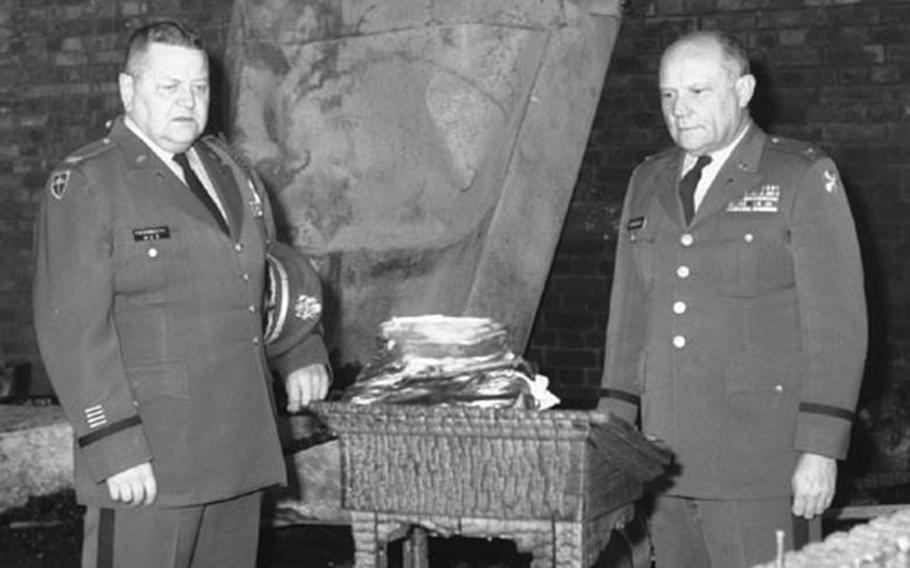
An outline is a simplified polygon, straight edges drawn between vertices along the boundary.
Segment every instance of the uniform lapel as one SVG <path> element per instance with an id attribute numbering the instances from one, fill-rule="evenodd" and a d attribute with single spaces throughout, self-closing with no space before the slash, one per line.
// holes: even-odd
<path id="1" fill-rule="evenodd" d="M 657 198 L 668 218 L 676 220 L 682 227 L 684 224 L 682 207 L 678 192 L 678 183 L 682 166 L 684 154 L 682 150 L 676 150 L 669 158 L 668 165 L 660 170 L 660 175 L 655 181 L 657 185 Z"/>
<path id="2" fill-rule="evenodd" d="M 149 194 L 157 194 L 162 202 L 191 216 L 202 222 L 217 226 L 205 205 L 195 196 L 166 164 L 137 136 L 126 126 L 122 116 L 115 121 L 109 135 L 123 150 L 129 160 L 130 174 L 134 186 Z"/>
<path id="3" fill-rule="evenodd" d="M 243 216 L 243 205 L 240 190 L 237 186 L 236 180 L 229 168 L 214 156 L 211 153 L 204 143 L 196 143 L 194 147 L 204 166 L 214 187 L 218 194 L 227 216 L 228 225 L 234 240 L 239 238 Z"/>
<path id="4" fill-rule="evenodd" d="M 763 176 L 758 171 L 758 164 L 767 135 L 753 123 L 746 134 L 725 162 L 706 194 L 692 221 L 693 226 L 702 220 L 718 212 L 724 210 L 731 201 L 741 198 L 745 190 L 759 184 Z"/>

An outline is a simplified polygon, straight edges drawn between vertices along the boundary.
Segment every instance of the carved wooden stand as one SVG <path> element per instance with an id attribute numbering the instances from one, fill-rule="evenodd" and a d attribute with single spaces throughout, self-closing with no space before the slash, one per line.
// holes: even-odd
<path id="1" fill-rule="evenodd" d="M 405 537 L 404 555 L 406 568 L 427 567 L 427 531 L 446 536 L 512 539 L 520 552 L 531 553 L 533 567 L 583 568 L 594 563 L 615 529 L 633 518 L 632 505 L 642 493 L 642 484 L 661 474 L 669 457 L 624 421 L 597 412 L 501 410 L 472 408 L 318 403 L 312 407 L 339 436 L 341 452 L 343 507 L 350 512 L 357 568 L 387 568 L 387 544 Z"/>

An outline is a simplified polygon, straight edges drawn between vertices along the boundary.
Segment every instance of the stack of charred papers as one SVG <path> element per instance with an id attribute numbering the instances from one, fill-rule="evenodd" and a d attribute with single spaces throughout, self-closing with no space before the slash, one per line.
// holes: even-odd
<path id="1" fill-rule="evenodd" d="M 389 404 L 460 405 L 497 408 L 544 409 L 554 406 L 560 400 L 547 390 L 548 378 L 535 372 L 532 365 L 511 351 L 507 332 L 502 325 L 488 318 L 425 315 L 406 317 L 396 317 L 382 323 L 380 327 L 380 345 L 371 361 L 361 370 L 354 384 L 345 390 L 342 400 L 354 404 L 384 403 Z"/>

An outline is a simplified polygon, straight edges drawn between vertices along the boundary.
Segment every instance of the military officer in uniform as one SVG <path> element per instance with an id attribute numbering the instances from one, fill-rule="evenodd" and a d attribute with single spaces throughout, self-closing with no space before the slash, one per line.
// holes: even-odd
<path id="1" fill-rule="evenodd" d="M 35 320 L 43 362 L 75 433 L 75 482 L 78 501 L 86 506 L 83 554 L 84 567 L 251 567 L 255 565 L 262 489 L 285 482 L 285 468 L 275 422 L 270 367 L 284 378 L 291 412 L 326 394 L 329 384 L 326 351 L 318 330 L 319 302 L 305 295 L 291 299 L 291 317 L 312 319 L 306 334 L 274 351 L 265 345 L 263 313 L 267 258 L 277 246 L 268 198 L 258 178 L 216 137 L 202 137 L 209 105 L 209 62 L 197 35 L 175 22 L 158 22 L 139 29 L 132 36 L 119 84 L 125 115 L 115 121 L 106 137 L 69 155 L 51 174 L 36 226 Z"/>
<path id="2" fill-rule="evenodd" d="M 656 498 L 650 533 L 658 568 L 729 568 L 773 560 L 776 547 L 775 530 L 784 530 L 788 547 L 793 545 L 793 520 L 820 515 L 833 500 L 838 459 L 845 457 L 864 365 L 867 331 L 862 268 L 854 225 L 838 171 L 833 161 L 813 145 L 766 134 L 751 120 L 747 109 L 756 84 L 744 51 L 736 41 L 720 32 L 697 32 L 677 40 L 664 53 L 658 74 L 664 120 L 677 147 L 645 160 L 632 174 L 621 217 L 611 297 L 600 407 L 640 424 L 644 433 L 664 441 L 675 454 L 679 472 L 668 490 Z"/>

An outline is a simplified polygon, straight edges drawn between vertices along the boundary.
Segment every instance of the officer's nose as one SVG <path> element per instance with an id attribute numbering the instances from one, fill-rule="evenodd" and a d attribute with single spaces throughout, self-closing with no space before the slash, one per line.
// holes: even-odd
<path id="1" fill-rule="evenodd" d="M 680 117 L 684 116 L 689 113 L 690 107 L 688 103 L 684 97 L 676 97 L 671 104 L 671 113 L 673 116 Z"/>
<path id="2" fill-rule="evenodd" d="M 180 85 L 178 93 L 178 102 L 187 108 L 193 108 L 197 104 L 196 95 L 191 85 Z"/>

